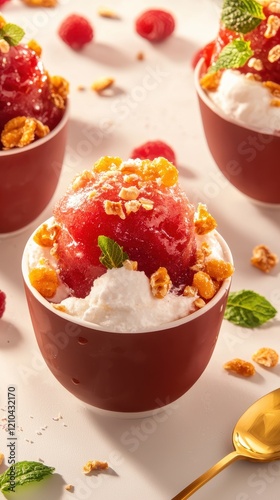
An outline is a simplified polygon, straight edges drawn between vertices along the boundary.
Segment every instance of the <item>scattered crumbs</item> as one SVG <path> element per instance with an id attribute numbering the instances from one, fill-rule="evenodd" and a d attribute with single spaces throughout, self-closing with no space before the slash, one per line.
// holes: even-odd
<path id="1" fill-rule="evenodd" d="M 36 431 L 37 436 L 38 435 L 42 435 L 42 432 L 40 431 Z"/>
<path id="2" fill-rule="evenodd" d="M 104 470 L 108 469 L 109 466 L 107 462 L 105 461 L 95 460 L 91 461 L 91 460 L 84 465 L 82 470 L 84 474 L 88 474 L 93 471 L 97 471 Z"/>
<path id="3" fill-rule="evenodd" d="M 34 418 L 31 414 L 30 417 L 32 420 Z"/>
<path id="4" fill-rule="evenodd" d="M 65 485 L 65 490 L 71 492 L 75 491 L 74 490 L 74 486 L 72 484 L 69 484 Z"/>
<path id="5" fill-rule="evenodd" d="M 98 10 L 98 14 L 101 18 L 102 17 L 110 19 L 120 19 L 120 16 L 114 11 L 108 8 L 102 7 L 101 6 Z"/>
<path id="6" fill-rule="evenodd" d="M 4 454 L 0 452 L 0 465 L 3 463 L 4 459 Z"/>
<path id="7" fill-rule="evenodd" d="M 25 441 L 31 444 L 32 444 L 35 442 L 26 438 Z"/>
<path id="8" fill-rule="evenodd" d="M 63 424 L 64 427 L 68 427 L 68 425 L 64 423 Z"/>
<path id="9" fill-rule="evenodd" d="M 39 457 L 38 460 L 40 462 L 44 463 L 44 460 L 43 459 Z"/>
<path id="10" fill-rule="evenodd" d="M 63 418 L 60 412 L 56 417 L 52 417 L 52 420 L 57 421 L 58 421 Z"/>
<path id="11" fill-rule="evenodd" d="M 110 77 L 104 77 L 94 81 L 91 86 L 91 89 L 95 91 L 96 92 L 101 92 L 109 88 L 114 84 L 115 80 L 114 78 Z"/>
<path id="12" fill-rule="evenodd" d="M 83 85 L 78 85 L 77 88 L 78 91 L 85 91 L 86 89 L 87 88 Z"/>
<path id="13" fill-rule="evenodd" d="M 145 59 L 145 56 L 143 52 L 138 52 L 136 56 L 137 60 L 141 61 Z"/>

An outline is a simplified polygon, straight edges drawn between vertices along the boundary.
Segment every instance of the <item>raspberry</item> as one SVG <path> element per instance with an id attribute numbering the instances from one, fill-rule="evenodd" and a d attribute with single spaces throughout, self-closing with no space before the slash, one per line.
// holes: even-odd
<path id="1" fill-rule="evenodd" d="M 149 141 L 134 149 L 133 150 L 130 156 L 130 158 L 134 159 L 138 158 L 143 159 L 147 159 L 152 160 L 159 157 L 163 157 L 167 159 L 167 160 L 175 165 L 176 163 L 176 157 L 175 153 L 172 148 L 163 141 L 158 140 L 156 141 Z"/>
<path id="2" fill-rule="evenodd" d="M 142 37 L 152 42 L 158 42 L 162 41 L 170 36 L 173 32 L 175 28 L 175 21 L 173 16 L 171 13 L 164 11 L 160 9 L 151 9 L 144 12 L 136 19 L 135 26 L 136 32 Z"/>
<path id="3" fill-rule="evenodd" d="M 11 0 L 0 0 L 0 6 L 1 6 L 10 1 Z"/>
<path id="4" fill-rule="evenodd" d="M 215 45 L 215 41 L 211 41 L 204 47 L 196 51 L 193 56 L 191 62 L 191 66 L 194 70 L 201 57 L 205 60 L 206 67 L 209 67 L 213 51 Z"/>
<path id="5" fill-rule="evenodd" d="M 6 296 L 4 292 L 0 290 L 0 318 L 2 317 L 5 310 L 6 302 Z"/>
<path id="6" fill-rule="evenodd" d="M 93 39 L 94 33 L 93 29 L 90 23 L 87 19 L 80 15 L 76 14 L 72 14 L 67 17 L 61 24 L 59 28 L 58 33 L 61 39 L 68 45 L 73 49 L 78 50 L 82 48 L 85 44 L 89 43 Z"/>

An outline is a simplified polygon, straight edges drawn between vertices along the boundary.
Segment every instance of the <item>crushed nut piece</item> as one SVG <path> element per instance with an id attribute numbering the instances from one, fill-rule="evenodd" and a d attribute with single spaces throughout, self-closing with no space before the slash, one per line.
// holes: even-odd
<path id="1" fill-rule="evenodd" d="M 280 85 L 275 82 L 271 81 L 265 81 L 264 83 L 263 81 L 263 86 L 267 87 L 269 89 L 273 96 L 280 97 Z"/>
<path id="2" fill-rule="evenodd" d="M 221 72 L 220 71 L 216 72 L 206 73 L 200 80 L 200 84 L 202 88 L 206 90 L 213 91 L 217 90 L 218 87 L 220 82 L 221 76 Z"/>
<path id="3" fill-rule="evenodd" d="M 213 281 L 210 276 L 206 273 L 202 271 L 198 271 L 198 272 L 194 274 L 193 279 L 192 286 L 194 286 L 198 291 L 199 295 L 203 298 L 207 300 L 212 298 L 215 295 L 216 291 L 216 287 Z"/>
<path id="4" fill-rule="evenodd" d="M 54 7 L 57 5 L 58 1 L 59 0 L 21 0 L 27 5 L 33 7 Z"/>
<path id="5" fill-rule="evenodd" d="M 252 68 L 258 71 L 261 71 L 263 68 L 263 64 L 261 59 L 258 59 L 254 57 L 251 57 L 248 62 L 248 67 Z"/>
<path id="6" fill-rule="evenodd" d="M 130 200 L 132 201 L 128 201 L 124 204 L 127 215 L 131 215 L 129 214 L 133 212 L 136 213 L 138 211 L 141 206 L 141 203 L 137 200 Z"/>
<path id="7" fill-rule="evenodd" d="M 10 49 L 10 46 L 8 42 L 4 39 L 0 39 L 0 52 L 4 54 L 8 53 Z"/>
<path id="8" fill-rule="evenodd" d="M 73 492 L 74 490 L 74 486 L 70 484 L 66 484 L 68 485 L 65 485 L 65 490 L 68 491 Z"/>
<path id="9" fill-rule="evenodd" d="M 273 267 L 278 263 L 278 259 L 277 255 L 271 252 L 267 246 L 263 245 L 258 245 L 253 248 L 253 254 L 250 261 L 252 265 L 256 267 L 262 271 L 266 273 L 270 272 Z"/>
<path id="10" fill-rule="evenodd" d="M 280 107 L 280 99 L 272 99 L 270 102 L 270 106 L 276 107 Z"/>
<path id="11" fill-rule="evenodd" d="M 32 269 L 29 274 L 30 283 L 43 297 L 49 299 L 54 296 L 59 285 L 59 282 L 57 274 L 55 270 L 46 266 L 42 266 Z"/>
<path id="12" fill-rule="evenodd" d="M 194 221 L 196 233 L 200 235 L 206 234 L 217 227 L 217 223 L 215 219 L 211 215 L 208 211 L 206 205 L 199 203 L 197 209 L 195 216 L 195 221 Z"/>
<path id="13" fill-rule="evenodd" d="M 127 217 L 126 216 L 123 210 L 122 203 L 120 202 L 116 202 L 108 200 L 105 200 L 104 203 L 104 209 L 106 214 L 109 215 L 116 215 L 120 217 L 121 219 L 125 219 Z"/>
<path id="14" fill-rule="evenodd" d="M 255 369 L 252 363 L 246 361 L 238 358 L 232 359 L 234 360 L 229 361 L 223 365 L 223 366 L 225 370 L 233 372 L 244 377 L 249 377 L 254 375 L 255 373 Z"/>
<path id="15" fill-rule="evenodd" d="M 15 147 L 23 147 L 31 143 L 35 140 L 35 137 L 42 138 L 50 132 L 49 127 L 44 125 L 38 120 L 24 116 L 20 116 L 12 119 L 8 121 L 5 125 L 3 130 L 1 134 L 1 140 L 4 147 L 3 148 L 4 150 L 11 149 Z"/>
<path id="16" fill-rule="evenodd" d="M 197 288 L 193 286 L 187 286 L 184 288 L 183 295 L 183 296 L 190 297 L 195 297 L 195 296 L 197 293 Z"/>
<path id="17" fill-rule="evenodd" d="M 88 474 L 92 471 L 100 470 L 104 470 L 108 469 L 108 463 L 104 461 L 95 460 L 93 461 L 89 461 L 84 465 L 82 471 L 83 469 L 84 474 Z"/>
<path id="18" fill-rule="evenodd" d="M 205 302 L 202 298 L 199 298 L 195 300 L 194 303 L 195 307 L 199 309 L 200 309 L 205 306 L 206 303 Z"/>
<path id="19" fill-rule="evenodd" d="M 59 304 L 53 304 L 53 307 L 57 310 L 61 312 L 67 313 L 68 312 L 69 314 L 68 308 L 67 310 L 66 306 Z"/>
<path id="20" fill-rule="evenodd" d="M 154 207 L 154 203 L 153 201 L 142 197 L 143 198 L 139 198 L 139 202 L 140 202 L 142 207 L 146 210 L 148 211 L 153 209 Z"/>
<path id="21" fill-rule="evenodd" d="M 143 52 L 138 52 L 136 56 L 137 60 L 141 61 L 145 59 L 145 56 Z"/>
<path id="22" fill-rule="evenodd" d="M 137 199 L 139 195 L 139 191 L 137 187 L 135 186 L 131 186 L 127 188 L 123 187 L 122 188 L 119 194 L 120 198 L 130 201 L 131 200 L 135 200 Z"/>
<path id="23" fill-rule="evenodd" d="M 136 174 L 126 174 L 122 177 L 124 178 L 124 182 L 129 183 L 133 182 L 137 182 L 139 180 L 139 176 Z"/>
<path id="24" fill-rule="evenodd" d="M 51 76 L 50 78 L 51 88 L 52 98 L 54 99 L 59 98 L 59 97 L 63 99 L 63 107 L 65 107 L 65 101 L 69 93 L 69 82 L 64 78 L 60 76 Z"/>
<path id="25" fill-rule="evenodd" d="M 222 260 L 214 259 L 210 259 L 206 261 L 205 266 L 205 271 L 210 275 L 212 279 L 214 279 L 218 281 L 222 281 L 228 278 L 233 274 L 234 270 L 234 269 L 233 265 L 229 262 L 224 261 Z"/>
<path id="26" fill-rule="evenodd" d="M 259 364 L 264 366 L 268 368 L 274 367 L 278 364 L 279 356 L 277 352 L 274 349 L 265 347 L 261 348 L 255 352 L 252 356 L 253 361 L 257 362 Z"/>
<path id="27" fill-rule="evenodd" d="M 276 44 L 272 49 L 271 48 L 268 54 L 268 58 L 269 62 L 273 63 L 274 62 L 278 61 L 280 57 L 280 44 Z"/>
<path id="28" fill-rule="evenodd" d="M 245 74 L 245 78 L 251 81 L 261 81 L 261 76 L 255 73 L 248 72 Z"/>
<path id="29" fill-rule="evenodd" d="M 101 92 L 106 89 L 112 86 L 115 81 L 114 78 L 109 77 L 105 77 L 97 80 L 91 85 L 92 90 L 96 91 L 97 92 Z"/>
<path id="30" fill-rule="evenodd" d="M 208 243 L 204 242 L 203 242 L 200 249 L 197 250 L 196 255 L 196 264 L 192 266 L 191 267 L 192 270 L 197 272 L 198 271 L 203 271 L 205 268 L 205 258 L 209 256 L 211 254 L 211 250 L 209 247 Z"/>
<path id="31" fill-rule="evenodd" d="M 164 297 L 165 297 L 172 285 L 172 283 L 166 268 L 164 267 L 160 267 L 157 271 L 152 274 L 150 278 L 150 284 L 153 296 L 160 299 Z"/>
<path id="32" fill-rule="evenodd" d="M 106 8 L 102 8 L 102 7 L 98 9 L 98 14 L 99 16 L 111 19 L 120 19 L 119 15 L 114 11 L 111 11 L 113 10 Z"/>
<path id="33" fill-rule="evenodd" d="M 138 262 L 136 261 L 132 261 L 128 259 L 123 262 L 123 267 L 127 269 L 128 270 L 137 271 L 138 267 Z"/>
<path id="34" fill-rule="evenodd" d="M 280 2 L 276 1 L 271 1 L 268 6 L 268 10 L 273 13 L 280 13 Z"/>
<path id="35" fill-rule="evenodd" d="M 28 45 L 28 48 L 32 50 L 36 53 L 38 57 L 40 57 L 42 53 L 42 47 L 33 39 L 29 41 L 27 45 Z"/>
<path id="36" fill-rule="evenodd" d="M 53 224 L 52 226 L 48 226 L 45 222 L 39 228 L 34 235 L 33 239 L 39 246 L 46 247 L 52 247 L 57 238 L 58 235 L 61 229 L 61 227 L 57 224 Z"/>
<path id="37" fill-rule="evenodd" d="M 270 15 L 267 19 L 267 27 L 265 32 L 264 35 L 265 38 L 271 38 L 275 36 L 280 26 L 280 19 L 278 16 L 274 15 Z"/>
<path id="38" fill-rule="evenodd" d="M 91 172 L 88 170 L 84 170 L 82 173 L 77 175 L 74 179 L 72 183 L 72 189 L 75 191 L 86 186 L 86 184 L 92 180 L 93 176 L 92 172 Z"/>

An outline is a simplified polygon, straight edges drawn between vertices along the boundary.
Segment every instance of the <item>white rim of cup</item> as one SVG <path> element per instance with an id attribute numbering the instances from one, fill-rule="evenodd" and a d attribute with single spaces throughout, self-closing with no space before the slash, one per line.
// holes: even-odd
<path id="1" fill-rule="evenodd" d="M 22 260 L 22 273 L 25 283 L 32 294 L 40 303 L 54 314 L 64 319 L 92 330 L 105 331 L 103 332 L 125 335 L 133 334 L 134 335 L 171 329 L 187 323 L 206 313 L 210 309 L 219 301 L 229 288 L 231 283 L 231 277 L 224 280 L 221 287 L 213 298 L 202 308 L 180 319 L 143 330 L 135 333 L 127 332 L 116 332 L 100 325 L 83 320 L 58 310 L 53 307 L 51 303 L 40 294 L 30 283 L 28 272 L 29 274 L 28 265 L 28 251 L 29 243 L 38 229 L 37 227 L 26 243 L 23 253 Z M 224 259 L 232 264 L 233 264 L 233 258 L 229 246 L 220 234 L 215 230 L 216 237 L 220 244 L 223 251 Z M 47 223 L 53 219 L 51 218 L 44 222 Z"/>

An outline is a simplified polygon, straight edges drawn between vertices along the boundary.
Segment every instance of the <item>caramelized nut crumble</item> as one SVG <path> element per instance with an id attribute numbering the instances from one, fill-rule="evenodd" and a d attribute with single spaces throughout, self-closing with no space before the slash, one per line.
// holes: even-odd
<path id="1" fill-rule="evenodd" d="M 270 38 L 275 36 L 280 26 L 280 20 L 278 16 L 271 14 L 267 19 L 267 27 L 265 32 L 264 35 L 265 38 Z"/>
<path id="2" fill-rule="evenodd" d="M 57 274 L 55 270 L 46 266 L 42 266 L 32 269 L 29 274 L 30 283 L 44 298 L 49 299 L 54 296 L 59 285 L 59 282 Z"/>
<path id="3" fill-rule="evenodd" d="M 195 222 L 195 229 L 197 234 L 200 235 L 206 234 L 217 227 L 217 223 L 216 221 L 208 211 L 206 205 L 199 203 L 197 209 Z"/>
<path id="4" fill-rule="evenodd" d="M 210 299 L 215 295 L 216 291 L 216 286 L 210 276 L 206 273 L 202 271 L 198 271 L 198 272 L 194 274 L 192 285 L 193 286 L 197 289 L 200 296 L 204 299 Z"/>
<path id="5" fill-rule="evenodd" d="M 89 461 L 84 465 L 82 471 L 83 469 L 84 474 L 89 474 L 91 471 L 104 470 L 108 469 L 108 463 L 104 461 L 95 460 L 93 461 Z"/>
<path id="6" fill-rule="evenodd" d="M 235 373 L 244 377 L 249 377 L 254 375 L 255 373 L 255 369 L 252 363 L 246 361 L 238 358 L 235 358 L 230 361 L 226 362 L 223 366 L 225 370 Z"/>
<path id="7" fill-rule="evenodd" d="M 91 87 L 92 89 L 93 90 L 97 92 L 101 92 L 106 89 L 112 86 L 115 81 L 115 79 L 110 77 L 105 77 L 99 79 L 94 82 L 93 83 Z"/>
<path id="8" fill-rule="evenodd" d="M 104 205 L 105 213 L 108 215 L 116 215 L 120 217 L 121 219 L 125 219 L 126 217 L 122 207 L 122 203 L 120 202 L 116 202 L 108 200 L 105 200 Z"/>
<path id="9" fill-rule="evenodd" d="M 28 117 L 24 116 L 20 116 L 10 119 L 5 125 L 3 130 L 1 134 L 1 139 L 3 146 L 3 150 L 11 149 L 17 147 L 23 147 L 33 142 L 36 137 L 41 138 L 48 134 L 50 130 L 48 126 L 43 125 L 40 121 L 33 118 Z"/>
<path id="10" fill-rule="evenodd" d="M 161 298 L 165 297 L 169 290 L 172 284 L 171 280 L 165 267 L 160 267 L 156 272 L 151 275 L 150 280 L 150 284 L 153 296 L 160 299 Z"/>
<path id="11" fill-rule="evenodd" d="M 277 352 L 274 349 L 265 347 L 261 348 L 253 354 L 252 359 L 259 364 L 264 366 L 268 368 L 274 367 L 278 364 L 279 356 Z"/>
<path id="12" fill-rule="evenodd" d="M 263 245 L 259 245 L 253 248 L 253 254 L 250 261 L 252 265 L 256 267 L 262 271 L 266 273 L 269 273 L 274 266 L 278 263 L 278 259 L 277 255 L 271 252 L 267 246 Z"/>
<path id="13" fill-rule="evenodd" d="M 38 229 L 34 235 L 33 240 L 39 245 L 43 247 L 52 247 L 57 238 L 58 235 L 61 229 L 61 227 L 57 224 L 55 224 L 51 226 L 49 226 L 45 223 L 38 228 Z"/>

